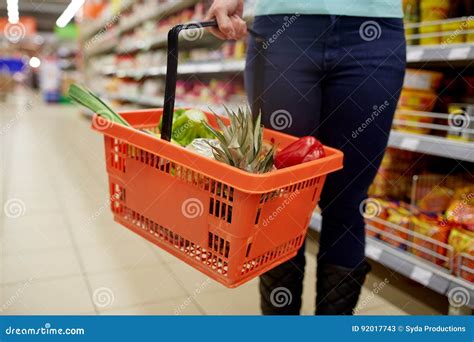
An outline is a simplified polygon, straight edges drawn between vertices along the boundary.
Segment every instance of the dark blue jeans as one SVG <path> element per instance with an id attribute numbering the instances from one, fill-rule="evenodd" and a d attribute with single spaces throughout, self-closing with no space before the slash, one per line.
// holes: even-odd
<path id="1" fill-rule="evenodd" d="M 256 17 L 253 28 L 266 38 L 263 51 L 263 65 L 264 73 L 262 89 L 254 93 L 253 84 L 254 69 L 257 53 L 253 39 L 249 39 L 245 84 L 251 103 L 260 95 L 262 102 L 262 119 L 265 126 L 297 136 L 312 135 L 321 140 L 323 144 L 342 150 L 344 154 L 344 169 L 328 176 L 319 202 L 323 218 L 319 246 L 318 263 L 328 263 L 354 269 L 364 261 L 365 235 L 364 222 L 359 207 L 367 197 L 367 190 L 374 178 L 386 148 L 393 117 L 404 78 L 406 51 L 402 19 L 317 15 L 274 15 Z M 298 306 L 305 263 L 303 247 L 295 258 L 268 273 L 284 270 L 284 276 L 279 276 L 275 286 L 286 286 L 292 291 L 294 304 Z"/>

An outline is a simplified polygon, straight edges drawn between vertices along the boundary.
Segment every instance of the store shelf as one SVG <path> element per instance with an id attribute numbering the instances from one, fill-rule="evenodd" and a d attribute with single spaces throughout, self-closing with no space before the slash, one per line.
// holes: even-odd
<path id="1" fill-rule="evenodd" d="M 433 136 L 400 132 L 392 130 L 390 135 L 388 144 L 392 147 L 404 150 L 406 150 L 459 160 L 474 162 L 474 142 L 464 142 Z"/>
<path id="2" fill-rule="evenodd" d="M 120 15 L 120 13 L 124 11 L 133 4 L 133 0 L 124 0 L 121 5 L 117 13 L 108 16 L 98 20 L 95 20 L 91 23 L 86 23 L 80 26 L 85 27 L 82 33 L 81 38 L 83 41 L 88 39 L 101 30 L 105 28 L 111 23 L 115 21 Z"/>
<path id="3" fill-rule="evenodd" d="M 133 53 L 141 50 L 145 51 L 151 49 L 164 46 L 167 44 L 167 35 L 167 32 L 158 33 L 150 39 L 144 39 L 135 41 L 133 45 L 127 46 L 117 47 L 116 52 L 120 54 L 124 54 Z"/>
<path id="4" fill-rule="evenodd" d="M 90 57 L 108 52 L 113 51 L 117 43 L 117 42 L 115 38 L 111 38 L 111 39 L 105 41 L 100 44 L 95 44 L 94 47 L 86 51 L 87 56 Z"/>
<path id="5" fill-rule="evenodd" d="M 113 100 L 134 103 L 138 105 L 153 108 L 159 108 L 163 107 L 163 97 L 132 96 L 130 96 L 111 94 L 97 92 L 99 96 L 109 100 Z M 178 100 L 176 102 L 176 107 L 183 107 L 187 108 L 190 107 L 199 109 L 207 111 L 210 109 L 218 113 L 225 113 L 225 109 L 222 104 L 186 102 Z M 238 100 L 225 104 L 226 108 L 231 110 L 235 110 L 240 107 L 247 105 L 243 98 L 242 101 Z"/>
<path id="6" fill-rule="evenodd" d="M 159 5 L 147 12 L 126 24 L 119 27 L 120 32 L 125 32 L 130 30 L 142 24 L 146 21 L 151 20 L 157 18 L 162 18 L 167 17 L 179 11 L 188 7 L 192 6 L 198 2 L 198 0 L 183 0 L 179 1 L 170 1 L 166 3 Z"/>
<path id="7" fill-rule="evenodd" d="M 111 100 L 114 100 L 130 102 L 145 106 L 156 107 L 162 107 L 163 105 L 163 99 L 161 98 L 152 97 L 144 96 L 131 96 L 119 95 L 103 94 L 102 96 Z"/>
<path id="8" fill-rule="evenodd" d="M 217 73 L 240 72 L 244 70 L 245 66 L 245 60 L 225 60 L 227 61 L 211 62 L 195 62 L 182 64 L 178 66 L 178 74 L 208 74 Z M 122 78 L 133 78 L 138 79 L 143 77 L 158 76 L 166 76 L 166 69 L 165 65 L 160 67 L 152 67 L 145 69 L 141 69 L 123 70 L 111 68 L 104 68 L 102 72 L 105 75 L 115 75 Z"/>
<path id="9" fill-rule="evenodd" d="M 368 236 L 366 238 L 366 256 L 371 259 L 411 279 L 441 294 L 446 295 L 454 288 L 463 289 L 468 293 L 469 301 L 466 306 L 472 309 L 474 308 L 474 285 L 458 277 L 454 276 L 440 267 L 434 267 L 428 263 L 417 257 L 400 249 L 395 248 L 383 242 Z M 321 214 L 315 213 L 312 218 L 310 224 L 310 229 L 319 232 L 321 225 Z"/>
<path id="10" fill-rule="evenodd" d="M 407 48 L 407 62 L 410 63 L 431 62 L 460 61 L 470 61 L 474 60 L 474 43 L 466 43 L 464 44 L 434 45 L 430 46 L 431 45 L 409 46 Z"/>

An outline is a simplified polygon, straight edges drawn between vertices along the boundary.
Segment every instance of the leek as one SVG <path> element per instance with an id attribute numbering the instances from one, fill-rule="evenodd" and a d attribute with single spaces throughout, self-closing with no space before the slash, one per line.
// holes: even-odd
<path id="1" fill-rule="evenodd" d="M 103 118 L 113 122 L 121 124 L 130 127 L 131 125 L 117 113 L 114 111 L 95 94 L 89 90 L 76 84 L 72 84 L 69 89 L 68 93 L 72 100 L 84 106 Z"/>

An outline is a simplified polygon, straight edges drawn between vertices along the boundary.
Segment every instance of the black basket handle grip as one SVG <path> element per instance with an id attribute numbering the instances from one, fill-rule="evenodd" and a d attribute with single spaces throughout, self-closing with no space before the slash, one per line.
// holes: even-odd
<path id="1" fill-rule="evenodd" d="M 210 20 L 212 21 L 197 22 L 175 25 L 168 33 L 167 68 L 165 82 L 165 87 L 163 111 L 163 116 L 161 132 L 161 138 L 170 142 L 172 133 L 172 124 L 175 101 L 176 87 L 177 77 L 179 34 L 181 31 L 189 29 L 200 29 L 208 27 L 218 27 L 216 20 Z M 263 38 L 249 27 L 248 32 L 255 37 L 257 42 L 263 44 Z M 252 108 L 256 110 L 260 108 L 260 106 Z"/>

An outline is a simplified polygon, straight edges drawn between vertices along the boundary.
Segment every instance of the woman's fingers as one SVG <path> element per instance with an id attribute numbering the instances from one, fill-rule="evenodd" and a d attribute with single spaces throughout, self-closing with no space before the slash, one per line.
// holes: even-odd
<path id="1" fill-rule="evenodd" d="M 222 10 L 218 8 L 215 12 L 214 14 L 217 21 L 218 27 L 220 32 L 228 39 L 234 39 L 236 33 L 233 24 L 232 17 L 229 17 L 226 11 L 222 9 Z"/>
<path id="2" fill-rule="evenodd" d="M 245 36 L 247 32 L 246 23 L 240 18 L 242 17 L 238 14 L 242 12 L 243 6 L 243 2 L 238 0 L 236 1 L 225 0 L 219 1 L 216 0 L 211 7 L 206 15 L 205 20 L 217 19 L 216 20 L 218 28 L 211 28 L 210 30 L 213 35 L 221 39 L 239 39 Z"/>
<path id="3" fill-rule="evenodd" d="M 235 35 L 235 39 L 240 39 L 246 36 L 247 32 L 247 26 L 245 21 L 241 19 L 242 18 L 237 15 L 233 15 L 231 19 L 234 29 L 236 33 Z"/>
<path id="4" fill-rule="evenodd" d="M 215 36 L 220 39 L 225 40 L 227 39 L 221 31 L 217 28 L 209 28 L 209 31 Z"/>

